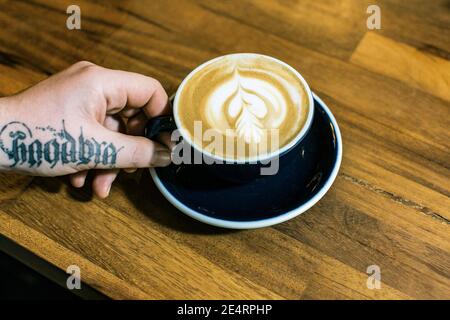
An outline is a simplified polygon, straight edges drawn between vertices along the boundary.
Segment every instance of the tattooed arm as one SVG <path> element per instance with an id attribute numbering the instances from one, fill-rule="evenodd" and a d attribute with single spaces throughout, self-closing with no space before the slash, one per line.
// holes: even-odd
<path id="1" fill-rule="evenodd" d="M 153 166 L 167 166 L 170 162 L 170 152 L 167 146 L 142 137 L 148 118 L 170 112 L 167 95 L 161 85 L 156 80 L 139 74 L 103 68 L 87 62 L 80 62 L 67 69 L 14 96 L 0 99 L 0 170 L 17 172 L 32 175 L 46 176 L 71 175 L 71 183 L 76 187 L 83 187 L 89 169 L 104 169 L 94 171 L 93 188 L 99 197 L 106 197 L 120 167 L 128 171 Z M 166 137 L 166 145 L 170 144 Z"/>

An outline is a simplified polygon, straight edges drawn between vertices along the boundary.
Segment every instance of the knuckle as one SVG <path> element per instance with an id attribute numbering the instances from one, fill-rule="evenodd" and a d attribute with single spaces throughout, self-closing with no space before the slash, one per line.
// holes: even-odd
<path id="1" fill-rule="evenodd" d="M 132 168 L 138 168 L 144 165 L 149 162 L 147 149 L 150 150 L 151 146 L 148 145 L 147 140 L 146 138 L 140 137 L 135 137 L 136 141 L 131 148 L 130 153 L 130 160 L 129 167 Z"/>
<path id="2" fill-rule="evenodd" d="M 86 94 L 85 97 L 89 99 L 95 105 L 102 105 L 103 103 L 104 97 L 102 85 L 102 67 L 96 65 L 91 63 L 88 63 L 81 67 L 76 70 L 76 76 L 84 89 Z"/>
<path id="3" fill-rule="evenodd" d="M 162 88 L 162 85 L 160 81 L 154 78 L 151 78 L 152 81 L 155 86 Z"/>
<path id="4" fill-rule="evenodd" d="M 101 72 L 102 68 L 102 67 L 99 66 L 94 64 L 88 64 L 90 65 L 86 65 L 80 68 L 80 72 L 83 74 L 91 77 L 92 76 L 96 76 Z"/>
<path id="5" fill-rule="evenodd" d="M 137 168 L 142 161 L 142 155 L 139 151 L 139 149 L 136 144 L 134 147 L 133 145 L 130 155 L 131 155 L 130 160 L 130 167 L 133 168 Z"/>
<path id="6" fill-rule="evenodd" d="M 82 61 L 77 63 L 73 66 L 74 70 L 74 74 L 78 75 L 82 80 L 88 81 L 88 83 L 97 83 L 102 73 L 103 68 L 102 67 L 87 61 Z"/>
<path id="7" fill-rule="evenodd" d="M 164 91 L 162 84 L 156 79 L 152 78 L 149 78 L 150 83 L 155 89 L 155 91 L 158 91 L 163 90 Z"/>
<path id="8" fill-rule="evenodd" d="M 88 170 L 93 168 L 94 166 L 94 164 L 90 162 L 88 163 L 79 164 L 75 163 L 70 163 L 68 169 L 69 167 L 70 173 L 76 173 L 76 172 Z"/>
<path id="9" fill-rule="evenodd" d="M 72 67 L 76 69 L 80 69 L 87 68 L 91 67 L 96 66 L 95 64 L 89 61 L 84 60 L 82 61 L 76 62 Z"/>
<path id="10" fill-rule="evenodd" d="M 95 168 L 95 164 L 92 162 L 90 162 L 86 164 L 80 164 L 76 166 L 77 173 L 79 171 L 84 171 Z"/>

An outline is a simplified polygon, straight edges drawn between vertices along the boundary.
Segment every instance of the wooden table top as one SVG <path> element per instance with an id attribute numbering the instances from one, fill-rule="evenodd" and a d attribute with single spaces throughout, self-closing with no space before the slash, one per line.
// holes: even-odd
<path id="1" fill-rule="evenodd" d="M 81 30 L 68 30 L 66 9 L 73 2 L 36 0 L 18 1 L 0 0 L 0 95 L 13 94 L 80 60 L 88 60 L 106 67 L 139 72 L 159 79 L 169 93 L 173 93 L 183 78 L 197 65 L 213 57 L 234 52 L 257 52 L 277 57 L 298 69 L 335 115 L 342 131 L 344 151 L 341 169 L 333 187 L 316 206 L 291 221 L 268 228 L 243 231 L 228 231 L 201 224 L 177 211 L 156 189 L 147 170 L 130 175 L 122 174 L 105 201 L 94 198 L 89 188 L 78 190 L 70 187 L 66 178 L 34 178 L 0 173 L 0 233 L 63 270 L 70 265 L 79 265 L 84 282 L 112 298 L 212 298 L 327 299 L 446 298 L 450 297 L 450 32 L 450 9 L 446 0 L 421 1 L 375 0 L 381 9 L 381 30 L 368 31 L 366 8 L 375 1 L 357 0 L 335 1 L 298 0 L 210 1 L 173 0 L 169 1 L 76 1 L 81 9 Z M 367 287 L 367 267 L 378 265 L 381 271 L 381 288 L 372 290 Z"/>

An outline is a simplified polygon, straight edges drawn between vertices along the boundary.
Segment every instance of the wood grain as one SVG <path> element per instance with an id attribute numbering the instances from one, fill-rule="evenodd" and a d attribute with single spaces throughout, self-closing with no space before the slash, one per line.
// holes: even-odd
<path id="1" fill-rule="evenodd" d="M 375 72 L 404 82 L 409 85 L 423 90 L 448 101 L 450 100 L 450 61 L 427 53 L 424 53 L 415 48 L 405 44 L 399 43 L 388 38 L 381 36 L 374 32 L 368 32 L 364 37 L 352 55 L 350 61 L 363 67 Z M 418 105 L 413 107 L 419 108 L 422 106 Z"/>
<path id="2" fill-rule="evenodd" d="M 203 225 L 183 215 L 169 204 L 156 189 L 146 171 L 120 176 L 107 200 L 96 199 L 89 188 L 77 190 L 70 187 L 66 178 L 50 179 L 0 174 L 0 233 L 13 240 L 63 270 L 73 263 L 81 267 L 84 281 L 112 298 L 123 299 L 195 298 L 322 299 L 448 299 L 450 295 L 450 109 L 449 95 L 450 9 L 445 0 L 419 1 L 380 0 L 382 30 L 366 30 L 366 9 L 371 2 L 363 0 L 329 1 L 264 0 L 244 1 L 140 1 L 78 1 L 82 12 L 82 30 L 70 31 L 65 27 L 66 9 L 71 1 L 4 1 L 0 2 L 0 95 L 11 95 L 80 60 L 89 60 L 107 67 L 138 72 L 158 78 L 169 93 L 173 93 L 186 74 L 200 63 L 219 55 L 234 52 L 258 52 L 274 56 L 290 64 L 301 72 L 314 90 L 329 106 L 338 120 L 344 140 L 344 156 L 339 176 L 330 191 L 317 205 L 296 219 L 270 228 L 244 231 L 227 231 Z M 371 265 L 380 265 L 382 286 L 380 290 L 368 290 L 366 269 Z"/>

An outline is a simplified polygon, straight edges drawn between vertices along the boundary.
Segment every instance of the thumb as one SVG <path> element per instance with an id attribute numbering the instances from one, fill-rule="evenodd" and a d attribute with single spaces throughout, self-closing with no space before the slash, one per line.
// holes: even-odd
<path id="1" fill-rule="evenodd" d="M 99 125 L 93 138 L 87 144 L 91 143 L 94 149 L 94 153 L 89 164 L 97 169 L 126 168 L 164 167 L 171 163 L 171 153 L 167 147 L 157 142 L 141 136 L 133 136 L 109 130 L 103 126 Z M 84 150 L 80 150 L 80 154 L 83 152 L 93 154 L 90 146 L 84 146 L 80 144 L 80 148 L 84 148 Z"/>

